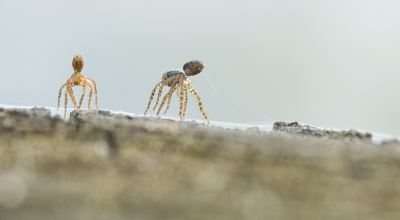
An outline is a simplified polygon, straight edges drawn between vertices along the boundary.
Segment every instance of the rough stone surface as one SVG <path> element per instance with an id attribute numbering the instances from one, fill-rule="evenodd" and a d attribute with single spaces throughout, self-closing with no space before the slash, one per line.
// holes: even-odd
<path id="1" fill-rule="evenodd" d="M 361 132 L 354 130 L 349 130 L 337 131 L 329 129 L 324 129 L 315 127 L 308 125 L 303 125 L 297 122 L 288 122 L 276 121 L 273 126 L 273 130 L 279 133 L 283 133 L 296 134 L 306 136 L 310 136 L 327 138 L 344 139 L 356 139 L 362 141 L 368 141 L 370 142 L 372 138 L 372 134 L 367 132 Z"/>
<path id="2" fill-rule="evenodd" d="M 0 219 L 230 219 L 398 219 L 400 215 L 400 144 L 394 140 L 380 145 L 359 141 L 346 141 L 342 139 L 300 138 L 296 136 L 262 132 L 254 128 L 247 131 L 230 130 L 193 123 L 178 122 L 153 118 L 139 118 L 95 110 L 72 112 L 68 123 L 58 117 L 50 117 L 46 110 L 0 110 Z"/>

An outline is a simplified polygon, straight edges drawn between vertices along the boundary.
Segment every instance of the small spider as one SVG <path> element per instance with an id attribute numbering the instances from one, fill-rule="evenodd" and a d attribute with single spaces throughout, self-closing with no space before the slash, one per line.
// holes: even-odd
<path id="1" fill-rule="evenodd" d="M 58 99 L 58 105 L 57 110 L 58 110 L 60 103 L 60 99 L 62 91 L 65 87 L 65 108 L 64 119 L 66 115 L 67 103 L 68 92 L 74 105 L 74 108 L 80 109 L 84 97 L 85 91 L 85 85 L 90 91 L 89 96 L 88 109 L 91 109 L 90 106 L 92 94 L 92 88 L 90 84 L 89 83 L 93 84 L 94 88 L 94 91 L 96 99 L 96 107 L 98 110 L 97 102 L 98 100 L 97 95 L 96 84 L 93 80 L 88 78 L 83 75 L 82 71 L 84 63 L 82 58 L 81 55 L 76 55 L 73 60 L 72 63 L 73 68 L 75 72 L 60 89 Z M 82 86 L 82 94 L 79 105 L 78 107 L 73 93 L 72 87 L 74 86 Z"/>
<path id="2" fill-rule="evenodd" d="M 146 114 L 154 97 L 155 92 L 159 87 L 159 91 L 156 103 L 153 109 L 154 111 L 158 104 L 160 96 L 161 96 L 163 87 L 166 86 L 170 87 L 169 91 L 164 97 L 157 113 L 158 116 L 167 98 L 168 100 L 167 107 L 164 114 L 168 111 L 170 105 L 171 97 L 174 91 L 177 90 L 177 95 L 180 88 L 180 104 L 179 115 L 181 120 L 184 120 L 186 111 L 188 97 L 187 96 L 187 86 L 189 90 L 195 97 L 198 101 L 199 108 L 203 116 L 210 125 L 210 123 L 205 113 L 204 113 L 201 101 L 194 88 L 191 84 L 187 77 L 199 74 L 204 68 L 204 66 L 202 62 L 195 60 L 185 63 L 183 67 L 184 72 L 180 70 L 174 70 L 166 72 L 162 76 L 162 81 L 155 86 L 153 90 L 149 101 L 148 106 L 144 114 Z M 184 104 L 183 106 L 183 100 L 185 97 Z M 182 112 L 182 107 L 183 109 L 183 115 Z"/>

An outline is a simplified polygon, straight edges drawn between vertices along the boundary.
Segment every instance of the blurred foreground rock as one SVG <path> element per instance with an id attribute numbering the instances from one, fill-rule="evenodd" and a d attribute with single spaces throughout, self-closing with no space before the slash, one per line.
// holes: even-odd
<path id="1" fill-rule="evenodd" d="M 0 219 L 230 219 L 400 219 L 400 145 L 396 141 L 379 145 L 364 140 L 333 138 L 304 138 L 280 132 L 261 132 L 256 129 L 248 131 L 230 130 L 193 123 L 178 122 L 153 118 L 138 118 L 94 110 L 73 112 L 68 123 L 58 117 L 51 118 L 49 110 L 37 108 L 30 110 L 0 110 Z"/>

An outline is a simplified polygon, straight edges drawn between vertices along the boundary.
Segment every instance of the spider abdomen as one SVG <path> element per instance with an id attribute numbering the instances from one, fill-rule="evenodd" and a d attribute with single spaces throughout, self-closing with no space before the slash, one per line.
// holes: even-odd
<path id="1" fill-rule="evenodd" d="M 76 55 L 73 60 L 72 63 L 73 68 L 76 73 L 80 73 L 82 71 L 84 64 L 83 60 L 81 56 L 82 55 Z"/>
<path id="2" fill-rule="evenodd" d="M 193 61 L 190 61 L 185 64 L 184 64 L 183 68 L 187 76 L 191 76 L 196 75 L 203 71 L 204 67 L 205 68 L 204 64 L 200 61 L 196 60 L 191 60 Z"/>

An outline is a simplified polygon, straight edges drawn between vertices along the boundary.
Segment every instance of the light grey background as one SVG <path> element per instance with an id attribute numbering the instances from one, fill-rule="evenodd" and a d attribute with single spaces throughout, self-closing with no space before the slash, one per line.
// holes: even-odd
<path id="1" fill-rule="evenodd" d="M 82 73 L 95 80 L 98 86 L 99 108 L 143 113 L 146 108 L 151 91 L 160 80 L 163 72 L 182 67 L 185 62 L 194 59 L 202 60 L 206 66 L 204 71 L 209 77 L 220 95 L 276 120 L 296 120 L 316 126 L 335 128 L 353 128 L 395 135 L 399 135 L 400 87 L 400 1 L 281 1 L 252 0 L 240 1 L 191 1 L 185 0 L 173 1 L 8 1 L 2 0 L 0 11 L 0 104 L 6 104 L 56 107 L 58 91 L 73 72 L 71 62 L 74 55 L 82 55 L 85 65 Z M 217 96 L 203 73 L 189 78 L 204 102 L 204 108 L 210 120 L 242 123 L 268 121 L 266 118 Z M 194 97 L 190 95 L 187 118 L 202 119 Z M 174 96 L 168 116 L 178 117 L 178 99 Z M 74 87 L 74 91 L 79 99 L 81 88 Z M 86 110 L 88 97 L 83 104 Z M 155 115 L 155 111 L 149 111 L 149 115 Z M 69 108 L 74 107 L 69 99 Z"/>

